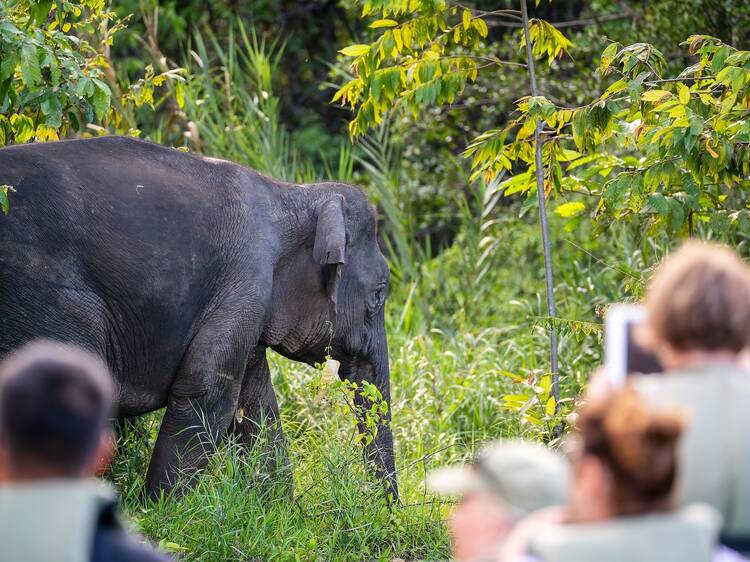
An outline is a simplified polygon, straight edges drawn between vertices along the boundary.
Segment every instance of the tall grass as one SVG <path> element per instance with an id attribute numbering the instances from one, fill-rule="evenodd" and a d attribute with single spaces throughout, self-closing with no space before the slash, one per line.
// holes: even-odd
<path id="1" fill-rule="evenodd" d="M 341 143 L 337 161 L 330 162 L 323 158 L 319 169 L 302 159 L 280 117 L 281 108 L 279 98 L 275 94 L 275 79 L 283 47 L 277 43 L 258 38 L 253 30 L 248 31 L 239 19 L 237 25 L 231 29 L 226 40 L 221 42 L 208 28 L 204 33 L 195 33 L 195 46 L 185 64 L 190 77 L 185 96 L 185 111 L 191 121 L 190 148 L 243 164 L 282 180 L 304 182 L 317 180 L 326 175 L 342 181 L 350 180 L 352 172 L 352 156 L 348 143 Z"/>

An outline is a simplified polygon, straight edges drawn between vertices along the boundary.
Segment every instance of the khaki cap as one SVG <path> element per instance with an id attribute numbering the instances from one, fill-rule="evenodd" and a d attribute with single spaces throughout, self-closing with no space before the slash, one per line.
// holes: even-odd
<path id="1" fill-rule="evenodd" d="M 439 494 L 463 496 L 476 494 L 490 496 L 512 511 L 515 517 L 521 517 L 533 511 L 555 505 L 564 504 L 567 500 L 570 483 L 570 472 L 568 464 L 564 457 L 538 444 L 520 441 L 500 441 L 490 445 L 483 450 L 473 464 L 438 469 L 428 475 L 427 486 Z"/>

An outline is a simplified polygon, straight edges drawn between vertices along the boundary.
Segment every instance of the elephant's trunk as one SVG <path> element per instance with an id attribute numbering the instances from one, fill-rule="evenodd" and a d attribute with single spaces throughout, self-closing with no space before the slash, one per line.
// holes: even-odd
<path id="1" fill-rule="evenodd" d="M 354 399 L 359 411 L 359 430 L 366 435 L 365 457 L 368 465 L 372 465 L 379 477 L 383 480 L 387 493 L 392 496 L 392 501 L 398 501 L 398 492 L 394 454 L 393 435 L 391 425 L 390 372 L 387 350 L 387 344 L 383 343 L 374 353 L 370 360 L 361 360 L 357 362 L 357 380 L 371 382 L 378 390 L 387 409 L 385 411 L 379 410 L 376 416 L 377 425 L 367 422 L 366 412 L 371 411 L 372 401 L 367 397 L 358 392 Z M 368 438 L 375 433 L 371 440 Z"/>

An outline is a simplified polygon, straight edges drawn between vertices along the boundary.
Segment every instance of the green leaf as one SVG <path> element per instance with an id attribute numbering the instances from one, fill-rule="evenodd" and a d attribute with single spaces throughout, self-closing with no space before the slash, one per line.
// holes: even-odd
<path id="1" fill-rule="evenodd" d="M 670 207 L 670 223 L 672 228 L 676 230 L 680 228 L 683 224 L 685 219 L 685 214 L 683 206 L 674 197 L 668 198 L 668 203 Z"/>
<path id="2" fill-rule="evenodd" d="M 0 106 L 3 106 L 5 102 L 5 99 L 10 89 L 10 87 L 13 81 L 12 77 L 8 77 L 5 81 L 0 81 Z"/>
<path id="3" fill-rule="evenodd" d="M 396 21 L 391 19 L 380 19 L 373 22 L 369 27 L 373 29 L 384 28 L 390 28 L 398 26 L 400 24 Z"/>
<path id="4" fill-rule="evenodd" d="M 102 122 L 107 113 L 110 105 L 111 95 L 109 88 L 105 84 L 98 80 L 94 80 L 96 87 L 92 100 L 97 119 Z M 105 87 L 101 87 L 102 84 Z"/>
<path id="5" fill-rule="evenodd" d="M 16 51 L 9 52 L 4 52 L 0 53 L 0 83 L 14 74 L 18 61 Z M 0 104 L 2 104 L 2 99 L 0 99 Z"/>
<path id="6" fill-rule="evenodd" d="M 42 82 L 41 71 L 38 54 L 36 48 L 31 45 L 24 45 L 22 52 L 21 64 L 20 64 L 23 81 L 27 87 L 34 88 Z"/>
<path id="7" fill-rule="evenodd" d="M 92 82 L 93 82 L 97 89 L 101 90 L 109 96 L 111 96 L 111 90 L 108 84 L 105 82 L 101 80 L 96 78 L 92 78 Z"/>
<path id="8" fill-rule="evenodd" d="M 38 0 L 33 2 L 31 8 L 31 15 L 33 20 L 38 24 L 42 24 L 47 18 L 52 7 L 53 1 L 51 0 Z"/>
<path id="9" fill-rule="evenodd" d="M 45 116 L 44 122 L 47 127 L 57 129 L 61 127 L 62 123 L 62 114 L 63 110 L 61 101 L 56 95 L 52 94 L 43 101 L 40 106 L 42 112 Z"/>
<path id="10" fill-rule="evenodd" d="M 69 120 L 74 131 L 75 132 L 79 132 L 81 127 L 80 121 L 78 115 L 74 111 L 70 111 L 66 114 Z"/>
<path id="11" fill-rule="evenodd" d="M 579 109 L 574 112 L 572 123 L 573 140 L 577 148 L 581 151 L 584 147 L 584 142 L 586 129 L 585 125 L 586 119 L 586 109 Z"/>
<path id="12" fill-rule="evenodd" d="M 555 213 L 560 216 L 564 218 L 569 218 L 575 216 L 579 214 L 585 209 L 585 205 L 580 202 L 570 202 L 562 204 L 555 209 Z"/>
<path id="13" fill-rule="evenodd" d="M 368 53 L 372 47 L 370 45 L 362 44 L 354 44 L 356 45 L 351 45 L 344 48 L 338 52 L 344 55 L 351 57 L 358 57 Z"/>
<path id="14" fill-rule="evenodd" d="M 671 211 L 669 203 L 664 195 L 660 193 L 654 193 L 649 197 L 648 202 L 652 209 L 658 214 L 665 217 L 669 216 Z"/>
<path id="15" fill-rule="evenodd" d="M 716 73 L 720 71 L 723 67 L 726 60 L 730 52 L 730 47 L 724 46 L 719 49 L 715 53 L 711 62 L 711 67 L 713 72 Z"/>
<path id="16" fill-rule="evenodd" d="M 614 59 L 618 49 L 619 45 L 616 43 L 610 43 L 605 49 L 602 53 L 600 61 L 600 72 L 606 70 L 611 64 Z"/>
<path id="17" fill-rule="evenodd" d="M 7 185 L 0 185 L 0 208 L 5 215 L 7 215 L 10 207 L 9 202 L 8 191 L 15 191 L 11 186 Z"/>
<path id="18" fill-rule="evenodd" d="M 610 85 L 600 97 L 600 99 L 606 99 L 624 90 L 628 87 L 628 82 L 624 79 L 620 79 Z"/>

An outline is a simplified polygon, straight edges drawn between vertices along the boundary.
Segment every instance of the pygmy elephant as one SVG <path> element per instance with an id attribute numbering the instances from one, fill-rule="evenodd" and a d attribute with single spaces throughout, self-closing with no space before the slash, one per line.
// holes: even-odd
<path id="1" fill-rule="evenodd" d="M 112 137 L 15 146 L 0 150 L 0 183 L 12 186 L 10 213 L 0 219 L 0 355 L 38 337 L 78 344 L 107 360 L 117 384 L 118 417 L 136 416 L 167 406 L 148 471 L 146 489 L 151 497 L 171 488 L 178 474 L 194 475 L 206 462 L 206 436 L 210 449 L 229 433 L 250 445 L 263 424 L 280 436 L 279 411 L 265 355 L 268 347 L 293 360 L 313 364 L 323 361 L 327 352 L 341 363 L 340 376 L 349 380 L 374 383 L 389 407 L 365 455 L 397 496 L 390 415 L 390 376 L 383 309 L 389 282 L 389 268 L 377 245 L 374 210 L 358 188 L 336 183 L 301 185 L 282 183 L 235 164 L 190 154 L 132 138 Z"/>

